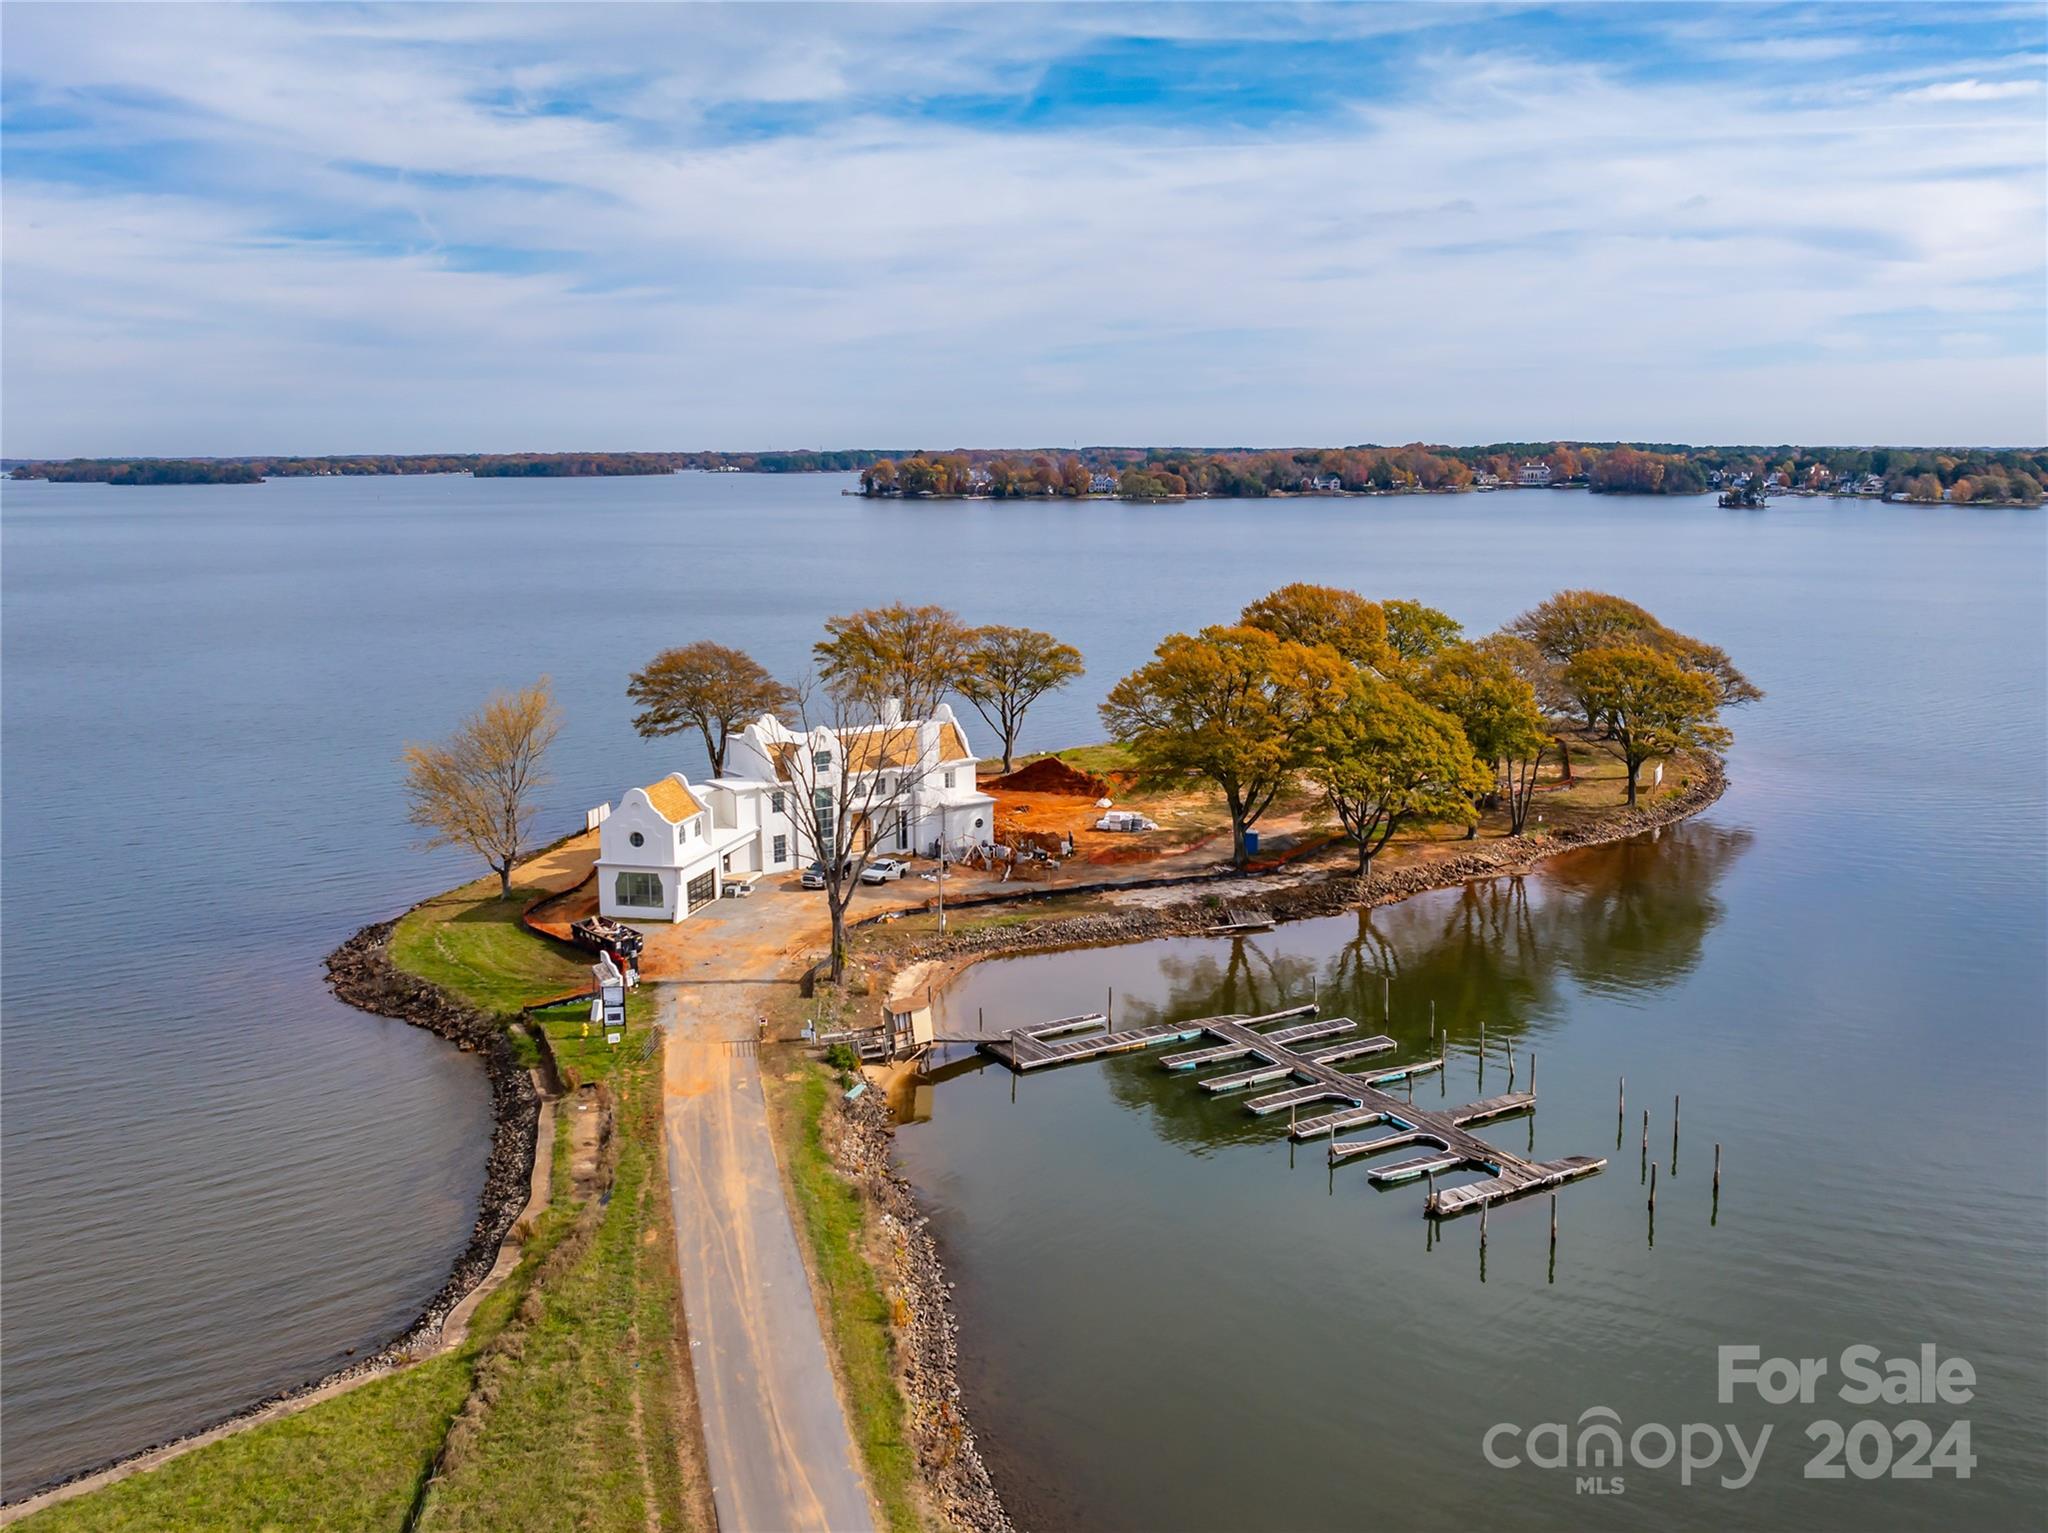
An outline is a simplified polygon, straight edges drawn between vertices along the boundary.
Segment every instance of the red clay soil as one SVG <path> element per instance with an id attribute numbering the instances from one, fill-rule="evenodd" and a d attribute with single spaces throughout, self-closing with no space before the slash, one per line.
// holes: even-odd
<path id="1" fill-rule="evenodd" d="M 1094 800 L 1110 795 L 1110 786 L 1104 779 L 1081 772 L 1057 757 L 1047 755 L 1007 775 L 983 780 L 983 789 L 1080 797 Z"/>

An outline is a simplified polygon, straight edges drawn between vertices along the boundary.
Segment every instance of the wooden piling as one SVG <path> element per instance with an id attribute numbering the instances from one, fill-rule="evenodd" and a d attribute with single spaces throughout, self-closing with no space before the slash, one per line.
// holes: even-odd
<path id="1" fill-rule="evenodd" d="M 1532 1095 L 1536 1092 L 1536 1074 L 1537 1064 L 1536 1053 L 1532 1049 L 1530 1060 L 1530 1071 L 1529 1090 Z"/>
<path id="2" fill-rule="evenodd" d="M 1717 1198 L 1720 1184 L 1721 1170 L 1721 1144 L 1717 1142 L 1714 1147 L 1714 1161 L 1712 1183 L 1713 1192 Z"/>
<path id="3" fill-rule="evenodd" d="M 1648 1202 L 1649 1211 L 1654 1213 L 1656 1198 L 1657 1166 L 1653 1163 L 1650 1168 Z"/>
<path id="4" fill-rule="evenodd" d="M 1480 1232 L 1479 1236 L 1482 1250 L 1485 1246 L 1488 1236 L 1488 1215 L 1490 1207 L 1490 1202 L 1481 1204 Z"/>
<path id="5" fill-rule="evenodd" d="M 1516 1078 L 1516 1066 L 1512 1046 L 1508 1051 L 1508 1091 L 1513 1092 Z"/>
<path id="6" fill-rule="evenodd" d="M 1646 1108 L 1642 1116 L 1642 1152 L 1646 1156 L 1647 1150 L 1649 1123 L 1649 1115 Z"/>
<path id="7" fill-rule="evenodd" d="M 1553 1250 L 1556 1244 L 1558 1227 L 1557 1219 L 1558 1199 L 1557 1194 L 1553 1192 L 1550 1196 L 1550 1240 Z"/>
<path id="8" fill-rule="evenodd" d="M 977 1006 L 977 1033 L 985 1032 L 985 1017 L 984 1008 Z"/>

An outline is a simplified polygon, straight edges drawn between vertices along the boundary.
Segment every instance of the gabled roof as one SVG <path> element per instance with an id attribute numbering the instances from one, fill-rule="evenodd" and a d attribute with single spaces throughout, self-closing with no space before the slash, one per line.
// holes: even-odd
<path id="1" fill-rule="evenodd" d="M 643 790 L 656 812 L 672 824 L 679 824 L 690 817 L 703 813 L 703 806 L 677 778 L 672 775 L 646 786 Z"/>
<path id="2" fill-rule="evenodd" d="M 939 760 L 942 764 L 964 760 L 973 759 L 960 730 L 956 723 L 946 722 L 941 727 Z"/>
<path id="3" fill-rule="evenodd" d="M 882 768 L 898 769 L 916 766 L 920 753 L 918 728 L 911 723 L 898 726 L 877 726 L 841 733 L 841 745 L 846 757 L 845 770 L 856 773 L 868 772 Z"/>

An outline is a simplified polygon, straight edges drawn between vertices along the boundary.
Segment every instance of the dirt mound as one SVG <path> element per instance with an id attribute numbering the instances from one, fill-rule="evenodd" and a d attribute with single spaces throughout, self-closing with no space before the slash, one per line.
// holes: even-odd
<path id="1" fill-rule="evenodd" d="M 1111 795 L 1109 785 L 1104 779 L 1084 773 L 1056 757 L 1046 756 L 1006 775 L 988 780 L 982 786 L 1002 790 L 1071 796 L 1097 799 Z"/>

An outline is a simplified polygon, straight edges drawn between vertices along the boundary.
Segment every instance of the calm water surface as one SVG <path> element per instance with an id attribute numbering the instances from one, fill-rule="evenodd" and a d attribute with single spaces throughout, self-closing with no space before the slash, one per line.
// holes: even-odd
<path id="1" fill-rule="evenodd" d="M 1000 1481 L 1027 1526 L 1137 1529 L 1815 1527 L 2039 1526 L 2048 1508 L 2048 1132 L 2044 1132 L 2043 546 L 2038 518 L 1928 519 L 1797 504 L 1759 519 L 1692 506 L 1648 509 L 1625 531 L 1597 504 L 1536 536 L 1523 499 L 1484 508 L 1483 526 L 1431 539 L 1415 524 L 1332 539 L 1316 570 L 1376 592 L 1416 590 L 1477 626 L 1506 617 L 1505 571 L 1523 592 L 1579 582 L 1630 593 L 1729 647 L 1771 697 L 1739 715 L 1731 792 L 1704 818 L 1651 840 L 1575 854 L 1533 874 L 1247 938 L 1179 940 L 979 965 L 948 997 L 952 1023 L 990 1029 L 1101 1007 L 1114 986 L 1119 1021 L 1264 1011 L 1312 996 L 1430 1055 L 1432 1017 L 1452 1038 L 1448 1079 L 1417 1084 L 1422 1102 L 1448 1106 L 1506 1090 L 1505 1050 L 1540 1056 L 1540 1114 L 1479 1131 L 1518 1151 L 1613 1156 L 1606 1174 L 1563 1191 L 1554 1270 L 1544 1199 L 1496 1210 L 1482 1262 L 1476 1217 L 1430 1231 L 1417 1188 L 1375 1192 L 1358 1162 L 1331 1173 L 1321 1153 L 1139 1056 L 1019 1080 L 972 1064 L 930 1090 L 898 1142 L 959 1283 L 965 1387 Z M 1636 1426 L 1708 1421 L 1775 1430 L 1754 1484 L 1739 1491 L 1630 1466 L 1621 1496 L 1579 1494 L 1572 1473 L 1489 1468 L 1480 1445 L 1494 1423 L 1567 1423 L 1602 1405 Z M 1859 1342 L 1915 1358 L 1923 1341 L 1972 1361 L 1980 1388 L 1971 1406 L 1852 1408 L 1824 1389 L 1812 1407 L 1717 1403 L 1717 1346 L 1832 1359 Z M 1806 1481 L 1812 1421 L 1970 1419 L 1979 1464 L 1970 1482 Z M 1727 1155 L 1718 1211 L 1710 1192 L 1714 1143 Z M 1660 1166 L 1656 1221 L 1646 1213 L 1647 1160 Z M 1266 584 L 1275 567 L 1254 549 L 1245 585 Z"/>
<path id="2" fill-rule="evenodd" d="M 1130 1004 L 1201 1013 L 1233 986 L 1340 984 L 1342 968 L 1392 971 L 1397 1032 L 1416 1039 L 1432 995 L 1446 1024 L 1541 1046 L 1543 1154 L 1612 1149 L 1612 1075 L 1627 1070 L 1634 1104 L 1686 1092 L 1681 1164 L 1649 1248 L 1632 1159 L 1566 1196 L 1557 1285 L 1546 1285 L 1540 1212 L 1497 1220 L 1481 1287 L 1469 1220 L 1430 1251 L 1413 1200 L 1322 1169 L 1134 1061 L 1010 1085 L 994 1075 L 947 1083 L 903 1153 L 936 1202 L 962 1290 L 973 1404 L 1032 1520 L 1132 1527 L 1349 1525 L 1345 1485 L 1428 1515 L 1594 1519 L 1601 1506 L 1522 1487 L 1511 1514 L 1476 1456 L 1483 1425 L 1609 1404 L 1633 1419 L 1709 1417 L 1713 1342 L 1741 1338 L 1812 1351 L 1937 1339 L 1980 1367 L 1978 1496 L 1993 1518 L 2041 1489 L 2014 1469 L 2043 1428 L 2043 536 L 2040 516 L 1792 503 L 1761 516 L 1561 494 L 1156 508 L 873 506 L 839 496 L 844 479 L 720 476 L 592 481 L 365 479 L 154 489 L 8 484 L 0 492 L 4 1083 L 4 1423 L 9 1493 L 190 1426 L 332 1367 L 406 1323 L 440 1283 L 473 1218 L 489 1122 L 481 1072 L 432 1037 L 341 1008 L 322 989 L 317 960 L 347 933 L 471 872 L 410 847 L 392 760 L 406 739 L 437 735 L 490 689 L 551 673 L 569 716 L 547 795 L 548 829 L 699 753 L 633 737 L 623 679 L 659 646 L 711 635 L 794 674 L 826 614 L 890 598 L 949 601 L 973 619 L 1048 626 L 1087 651 L 1090 676 L 1034 711 L 1028 744 L 1096 739 L 1099 694 L 1168 630 L 1221 619 L 1279 582 L 1309 577 L 1424 598 L 1485 629 L 1563 584 L 1606 586 L 1728 646 L 1773 695 L 1741 717 L 1735 789 L 1709 820 L 1650 847 L 1582 858 L 1524 882 L 1227 947 L 1198 944 L 983 968 L 957 999 L 1017 1018 L 1049 1015 L 1113 982 Z M 1732 1156 L 1719 1227 L 1704 1227 L 1703 1172 L 1717 1137 Z M 1754 1491 L 1724 1498 L 1737 1518 L 1776 1504 Z M 1469 1057 L 1448 1089 L 1477 1095 Z"/>

